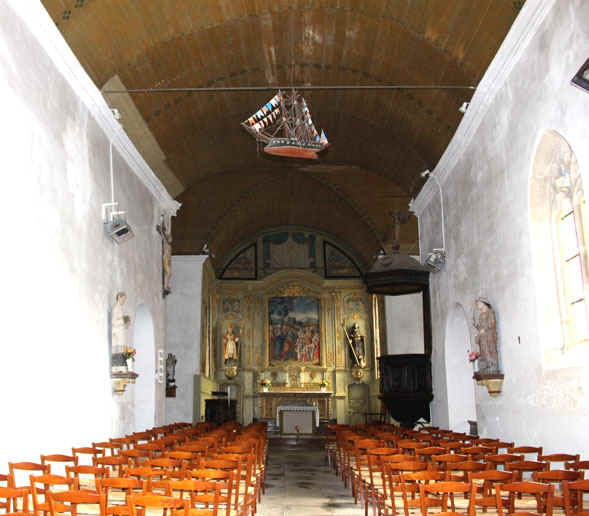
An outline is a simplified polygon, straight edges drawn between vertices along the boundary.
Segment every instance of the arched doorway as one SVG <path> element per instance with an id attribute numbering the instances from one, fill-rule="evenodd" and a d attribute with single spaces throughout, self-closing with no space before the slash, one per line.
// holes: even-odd
<path id="1" fill-rule="evenodd" d="M 144 303 L 137 308 L 134 327 L 133 344 L 136 349 L 135 370 L 138 375 L 135 386 L 135 420 L 134 425 L 135 431 L 142 431 L 155 426 L 155 338 L 153 320 L 149 309 Z"/>
<path id="2" fill-rule="evenodd" d="M 476 411 L 475 392 L 473 376 L 473 369 L 468 359 L 468 353 L 471 349 L 468 321 L 464 310 L 460 304 L 456 304 L 448 315 L 445 336 L 445 357 L 449 428 L 458 432 L 469 432 L 468 420 L 476 421 Z"/>

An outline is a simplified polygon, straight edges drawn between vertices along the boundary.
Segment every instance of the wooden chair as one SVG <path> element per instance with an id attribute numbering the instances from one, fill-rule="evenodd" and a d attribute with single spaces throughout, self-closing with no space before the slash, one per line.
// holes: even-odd
<path id="1" fill-rule="evenodd" d="M 518 481 L 505 484 L 497 484 L 495 488 L 496 495 L 497 511 L 497 516 L 504 516 L 504 500 L 501 494 L 503 492 L 507 492 L 507 516 L 520 514 L 528 516 L 540 516 L 538 515 L 552 516 L 552 506 L 554 489 L 554 485 L 525 481 Z M 530 511 L 529 502 L 530 497 L 536 498 L 536 512 Z M 518 500 L 522 498 L 528 503 L 522 507 L 517 507 L 515 502 L 517 496 Z M 521 495 L 530 495 L 528 498 Z"/>
<path id="2" fill-rule="evenodd" d="M 255 514 L 257 507 L 257 498 L 252 485 L 253 481 L 246 482 L 243 494 L 240 491 L 240 483 L 239 478 L 234 472 L 217 469 L 201 469 L 189 471 L 190 479 L 201 482 L 214 482 L 219 484 L 225 494 L 229 489 L 234 493 L 233 510 L 235 514 L 244 514 L 248 513 Z M 229 497 L 228 502 L 230 506 L 229 511 L 231 510 L 231 500 Z"/>
<path id="3" fill-rule="evenodd" d="M 438 446 L 428 446 L 428 447 L 416 449 L 416 455 L 419 460 L 426 462 L 431 463 L 432 456 L 437 455 L 443 455 L 447 451 L 443 448 Z"/>
<path id="4" fill-rule="evenodd" d="M 106 478 L 109 476 L 110 470 L 105 467 L 99 467 L 84 465 L 79 465 L 75 466 L 66 466 L 66 476 L 69 478 L 74 478 L 77 482 L 80 489 L 88 490 L 93 492 L 97 492 L 96 483 L 98 479 Z"/>
<path id="5" fill-rule="evenodd" d="M 72 455 L 78 460 L 78 464 L 80 464 L 80 459 L 84 456 L 90 455 L 89 464 L 87 465 L 92 465 L 94 458 L 97 458 L 101 456 L 104 456 L 105 452 L 103 449 L 99 449 L 92 447 L 72 447 Z"/>
<path id="6" fill-rule="evenodd" d="M 525 446 L 521 446 L 517 447 L 512 447 L 507 449 L 507 453 L 512 454 L 525 454 L 523 455 L 532 454 L 536 454 L 536 462 L 541 455 L 543 451 L 543 447 Z"/>
<path id="7" fill-rule="evenodd" d="M 548 463 L 543 462 L 531 461 L 523 461 L 519 462 L 510 462 L 506 464 L 506 469 L 516 473 L 516 480 L 520 481 L 524 480 L 523 473 L 530 473 L 542 471 L 547 471 L 549 467 Z"/>
<path id="8" fill-rule="evenodd" d="M 452 516 L 460 514 L 467 514 L 471 516 L 475 515 L 473 499 L 474 500 L 476 489 L 474 484 L 469 483 L 447 481 L 435 482 L 427 484 L 420 484 L 419 488 L 420 492 L 421 508 L 422 516 L 427 516 L 429 507 L 437 504 L 429 500 L 433 497 L 436 499 L 441 498 L 441 511 L 434 513 L 438 516 Z M 458 493 L 468 498 L 467 510 L 463 513 L 457 513 L 454 498 Z M 448 509 L 448 502 L 450 502 L 450 512 Z"/>
<path id="9" fill-rule="evenodd" d="M 578 462 L 580 458 L 579 454 L 574 455 L 570 454 L 560 453 L 555 453 L 553 454 L 541 455 L 537 458 L 539 462 L 547 462 L 549 465 L 549 469 L 558 469 L 553 467 L 553 463 L 562 463 L 564 469 L 564 467 L 566 462 Z"/>
<path id="10" fill-rule="evenodd" d="M 431 455 L 431 464 L 435 466 L 437 470 L 438 469 L 445 471 L 448 469 L 448 464 L 452 463 L 468 461 L 468 457 L 465 455 L 453 453 L 446 453 L 441 455 Z"/>
<path id="11" fill-rule="evenodd" d="M 535 482 L 554 484 L 553 509 L 558 506 L 564 510 L 564 507 L 563 482 L 572 482 L 583 479 L 583 472 L 579 471 L 561 470 L 547 470 L 549 471 L 533 472 L 532 477 Z"/>
<path id="12" fill-rule="evenodd" d="M 54 454 L 46 455 L 40 454 L 41 464 L 45 465 L 49 464 L 51 468 L 51 472 L 55 474 L 62 474 L 61 472 L 56 471 L 53 465 L 58 464 L 63 465 L 63 471 L 63 475 L 66 475 L 66 466 L 75 466 L 79 463 L 77 457 L 73 456 L 66 455 L 60 454 Z"/>
<path id="13" fill-rule="evenodd" d="M 469 457 L 469 460 L 485 460 L 485 457 L 495 453 L 495 448 L 490 447 L 481 445 L 472 446 L 460 448 L 456 453 L 466 455 Z"/>
<path id="14" fill-rule="evenodd" d="M 573 462 L 569 462 L 565 463 L 565 469 L 569 470 L 589 472 L 589 460 L 581 461 L 580 459 L 579 461 Z"/>
<path id="15" fill-rule="evenodd" d="M 134 467 L 138 467 L 143 465 L 149 458 L 149 451 L 135 448 L 121 450 L 120 455 L 128 458 L 130 464 Z"/>
<path id="16" fill-rule="evenodd" d="M 419 485 L 443 481 L 446 473 L 438 471 L 419 471 L 414 473 L 401 473 L 399 486 L 401 491 L 405 516 L 408 516 L 411 509 L 421 508 L 421 498 L 418 496 L 419 492 Z M 426 501 L 428 507 L 437 506 L 441 506 L 441 499 L 433 496 Z"/>
<path id="17" fill-rule="evenodd" d="M 107 467 L 110 471 L 109 476 L 113 476 L 112 473 L 116 472 L 117 476 L 122 476 L 123 469 L 129 466 L 129 458 L 122 455 L 116 456 L 107 456 L 95 458 L 93 460 L 93 465 L 96 467 Z"/>
<path id="18" fill-rule="evenodd" d="M 500 484 L 513 482 L 515 474 L 510 472 L 492 469 L 481 471 L 468 472 L 468 481 L 474 484 L 476 487 L 474 503 L 475 508 L 480 507 L 484 513 L 490 508 L 496 510 L 497 506 L 495 491 L 495 485 Z"/>
<path id="19" fill-rule="evenodd" d="M 563 482 L 563 495 L 565 507 L 565 512 L 566 516 L 589 516 L 589 509 L 584 509 L 584 502 L 589 494 L 589 479 L 585 479 L 572 482 Z"/>
<path id="20" fill-rule="evenodd" d="M 121 449 L 123 445 L 119 443 L 115 443 L 108 441 L 103 442 L 93 442 L 92 447 L 104 450 L 105 457 L 107 450 L 112 457 L 119 454 Z"/>
<path id="21" fill-rule="evenodd" d="M 70 490 L 78 490 L 78 485 L 76 480 L 72 478 L 68 478 L 64 476 L 49 474 L 37 476 L 29 475 L 34 513 L 38 516 L 41 512 L 46 516 L 50 512 L 50 508 L 48 498 L 50 492 L 61 486 L 61 490 Z M 58 512 L 67 512 L 67 508 L 56 502 L 56 508 Z"/>
<path id="22" fill-rule="evenodd" d="M 32 472 L 43 475 L 46 475 L 50 473 L 50 466 L 31 462 L 18 462 L 16 463 L 8 462 L 11 487 L 29 487 L 29 477 Z M 21 483 L 17 477 L 16 473 L 22 473 L 24 476 L 25 484 Z"/>
<path id="23" fill-rule="evenodd" d="M 147 466 L 142 466 L 133 468 L 129 467 L 123 469 L 121 477 L 134 478 L 143 482 L 144 482 L 145 490 L 150 492 L 152 489 L 152 482 L 155 480 L 166 480 L 168 476 L 168 472 L 166 470 L 158 469 L 154 469 Z"/>
<path id="24" fill-rule="evenodd" d="M 196 516 L 212 514 L 217 516 L 220 504 L 225 507 L 225 515 L 230 516 L 231 512 L 231 480 L 227 483 L 222 483 L 218 481 L 202 481 L 191 479 L 176 481 L 168 481 L 169 490 L 171 495 L 178 493 L 180 499 L 184 499 L 185 493 L 188 497 L 190 505 L 190 516 Z"/>
<path id="25" fill-rule="evenodd" d="M 429 442 L 424 442 L 418 441 L 411 439 L 403 439 L 398 441 L 397 446 L 401 451 L 402 453 L 406 453 L 414 456 L 417 454 L 417 450 L 422 448 L 426 448 L 429 446 Z"/>
<path id="26" fill-rule="evenodd" d="M 78 515 L 77 506 L 81 504 L 86 505 L 94 505 L 98 506 L 99 512 L 99 516 L 106 516 L 106 506 L 105 495 L 93 493 L 87 491 L 71 490 L 66 491 L 54 492 L 48 492 L 48 500 L 51 516 L 64 513 L 69 513 L 73 516 Z"/>
<path id="27" fill-rule="evenodd" d="M 97 480 L 97 491 L 105 495 L 106 510 L 106 515 L 127 516 L 131 513 L 127 502 L 129 496 L 133 494 L 137 494 L 136 491 L 144 489 L 144 483 L 140 480 L 133 478 L 126 478 L 105 478 Z M 112 500 L 111 496 L 113 493 L 114 489 L 118 495 L 116 500 Z M 123 498 L 119 497 L 122 492 Z"/>
<path id="28" fill-rule="evenodd" d="M 151 494 L 142 494 L 138 495 L 131 495 L 127 497 L 127 503 L 130 516 L 146 514 L 147 509 L 161 509 L 164 515 L 175 516 L 182 514 L 184 516 L 188 516 L 190 507 L 188 500 L 181 500 L 175 497 Z M 212 511 L 205 516 L 213 516 Z"/>
<path id="29" fill-rule="evenodd" d="M 487 469 L 487 465 L 483 462 L 468 460 L 469 461 L 457 462 L 447 462 L 445 470 L 446 472 L 446 480 L 449 480 L 461 482 L 468 482 L 468 473 L 479 472 Z"/>
<path id="30" fill-rule="evenodd" d="M 10 514 L 14 515 L 18 514 L 25 515 L 30 515 L 28 506 L 29 496 L 31 491 L 29 487 L 23 487 L 17 488 L 0 486 L 0 509 L 4 509 L 4 515 Z M 7 474 L 2 476 L 8 479 Z"/>
<path id="31" fill-rule="evenodd" d="M 506 454 L 498 454 L 488 455 L 485 457 L 485 461 L 489 469 L 499 469 L 500 465 L 504 471 L 508 463 L 515 462 L 522 462 L 524 459 L 524 455 L 509 454 L 505 453 Z"/>

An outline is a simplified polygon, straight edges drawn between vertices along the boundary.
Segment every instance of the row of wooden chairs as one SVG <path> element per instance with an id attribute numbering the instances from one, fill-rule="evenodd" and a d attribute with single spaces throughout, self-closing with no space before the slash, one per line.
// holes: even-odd
<path id="1" fill-rule="evenodd" d="M 128 498 L 140 493 L 156 496 L 189 495 L 190 511 L 193 516 L 196 504 L 211 504 L 215 515 L 219 504 L 224 505 L 228 514 L 254 514 L 264 489 L 266 452 L 265 424 L 258 424 L 242 429 L 235 422 L 215 429 L 194 428 L 184 425 L 137 434 L 122 447 L 115 441 L 116 446 L 106 446 L 106 442 L 94 444 L 90 447 L 74 448 L 72 456 L 59 455 L 41 456 L 41 463 L 9 463 L 9 475 L 0 475 L 0 482 L 7 484 L 0 495 L 0 500 L 6 495 L 7 502 L 0 505 L 7 512 L 17 512 L 17 507 L 9 499 L 21 494 L 20 512 L 28 513 L 28 497 L 32 497 L 34 514 L 46 516 L 50 509 L 50 495 L 58 489 L 74 492 L 81 491 L 82 476 L 86 476 L 82 491 L 105 496 L 105 514 L 130 515 L 130 509 L 119 501 L 121 492 Z M 38 473 L 29 477 L 30 486 L 16 486 L 16 472 Z M 64 476 L 51 474 L 52 463 L 64 464 Z M 93 465 L 79 465 L 80 454 L 90 454 Z M 216 494 L 212 491 L 214 486 L 220 491 Z M 57 505 L 57 513 L 64 507 Z M 203 492 L 209 486 L 209 493 Z M 116 493 L 112 503 L 112 493 Z"/>
<path id="2" fill-rule="evenodd" d="M 502 442 L 498 439 L 486 439 L 430 428 L 417 432 L 390 426 L 364 426 L 351 428 L 344 425 L 335 425 L 332 429 L 335 433 L 328 439 L 326 447 L 327 458 L 346 485 L 350 484 L 355 501 L 363 500 L 366 514 L 370 503 L 381 514 L 396 514 L 395 496 L 402 497 L 406 515 L 410 508 L 416 508 L 420 503 L 414 499 L 408 499 L 403 486 L 409 475 L 417 475 L 410 481 L 425 483 L 432 481 L 459 482 L 475 482 L 478 490 L 485 490 L 485 502 L 481 507 L 485 512 L 488 506 L 497 507 L 496 501 L 489 493 L 490 484 L 524 482 L 524 474 L 530 474 L 535 484 L 552 485 L 551 505 L 565 509 L 564 495 L 554 496 L 555 484 L 564 493 L 564 484 L 582 481 L 587 464 L 578 455 L 566 454 L 543 455 L 541 447 L 523 446 L 515 447 L 513 443 Z M 559 461 L 566 469 L 550 470 L 551 466 Z M 533 458 L 538 460 L 528 460 L 526 454 L 536 454 Z M 412 485 L 413 495 L 417 492 L 417 485 Z"/>

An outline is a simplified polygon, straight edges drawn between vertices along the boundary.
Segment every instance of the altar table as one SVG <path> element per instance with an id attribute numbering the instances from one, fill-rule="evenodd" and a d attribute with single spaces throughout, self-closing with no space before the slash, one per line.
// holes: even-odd
<path id="1" fill-rule="evenodd" d="M 319 424 L 319 411 L 318 407 L 312 406 L 281 405 L 277 407 L 277 423 L 280 427 L 283 434 L 313 434 L 313 421 L 318 428 Z M 297 433 L 297 426 L 299 430 Z"/>

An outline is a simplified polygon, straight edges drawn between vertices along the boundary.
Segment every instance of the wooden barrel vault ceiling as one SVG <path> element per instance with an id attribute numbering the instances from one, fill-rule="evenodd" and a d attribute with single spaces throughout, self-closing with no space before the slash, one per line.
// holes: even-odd
<path id="1" fill-rule="evenodd" d="M 127 98 L 138 121 L 120 121 L 165 185 L 182 206 L 174 222 L 174 254 L 195 254 L 206 241 L 219 260 L 240 242 L 263 229 L 280 226 L 304 226 L 328 232 L 350 245 L 368 264 L 391 233 L 390 210 L 405 210 L 422 185 L 421 171 L 434 168 L 461 121 L 459 106 L 473 95 L 469 90 L 351 90 L 303 92 L 317 127 L 326 131 L 331 147 L 315 162 L 268 158 L 239 124 L 272 96 L 274 92 L 157 93 L 121 95 L 104 93 L 111 107 Z M 517 15 L 524 0 L 43 0 L 44 6 L 97 87 L 106 91 L 114 84 L 135 88 L 295 85 L 430 84 L 477 85 Z M 414 216 L 402 231 L 402 250 L 417 252 L 417 223 Z"/>

